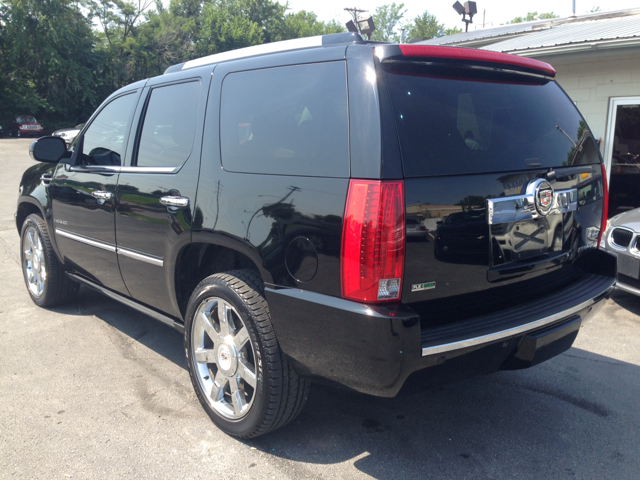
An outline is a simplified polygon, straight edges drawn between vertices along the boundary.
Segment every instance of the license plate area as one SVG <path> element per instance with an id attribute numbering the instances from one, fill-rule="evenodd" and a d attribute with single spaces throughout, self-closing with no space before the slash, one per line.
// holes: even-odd
<path id="1" fill-rule="evenodd" d="M 550 252 L 561 252 L 564 244 L 562 215 L 551 215 L 535 219 L 491 225 L 492 247 L 492 257 L 494 265 L 502 265 L 512 262 L 519 262 L 527 259 L 544 255 Z"/>

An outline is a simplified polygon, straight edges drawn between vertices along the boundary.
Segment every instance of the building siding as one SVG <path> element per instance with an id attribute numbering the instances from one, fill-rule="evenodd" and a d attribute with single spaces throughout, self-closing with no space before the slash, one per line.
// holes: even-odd
<path id="1" fill-rule="evenodd" d="M 596 139 L 602 138 L 600 146 L 602 154 L 604 153 L 609 103 L 610 98 L 640 96 L 640 51 L 632 53 L 603 56 L 598 55 L 587 60 L 583 55 L 569 56 L 570 55 L 535 57 L 549 63 L 557 70 L 557 81 L 576 104 L 578 108 L 587 121 Z"/>

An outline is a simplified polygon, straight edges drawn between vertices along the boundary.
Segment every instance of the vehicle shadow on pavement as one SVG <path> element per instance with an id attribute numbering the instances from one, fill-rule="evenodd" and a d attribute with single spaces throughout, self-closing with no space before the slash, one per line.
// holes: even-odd
<path id="1" fill-rule="evenodd" d="M 168 360 L 181 367 L 186 371 L 187 367 L 184 355 L 183 336 L 180 332 L 136 310 L 109 298 L 89 288 L 81 287 L 75 302 L 68 306 L 52 310 L 69 315 L 93 315 L 126 336 L 161 355 Z"/>
<path id="2" fill-rule="evenodd" d="M 251 446 L 275 456 L 302 463 L 329 464 L 351 461 L 358 470 L 375 478 L 510 478 L 636 478 L 640 467 L 640 446 L 637 441 L 640 423 L 635 400 L 640 394 L 640 367 L 577 349 L 572 349 L 559 357 L 527 371 L 505 372 L 387 399 L 314 385 L 305 409 L 293 424 L 266 436 L 248 442 Z"/>
<path id="3" fill-rule="evenodd" d="M 640 410 L 636 407 L 640 393 L 640 367 L 573 347 L 564 354 L 529 370 L 504 372 L 412 393 L 401 392 L 396 398 L 378 398 L 351 391 L 317 385 L 312 386 L 308 401 L 301 415 L 288 426 L 259 438 L 241 442 L 273 457 L 287 460 L 298 476 L 318 477 L 318 466 L 345 463 L 374 478 L 597 478 L 636 479 L 640 466 Z M 84 287 L 73 307 L 60 308 L 60 313 L 75 315 L 94 315 L 114 329 L 186 370 L 181 333 Z M 616 293 L 614 300 L 632 311 L 640 310 L 640 301 Z M 190 384 L 185 370 L 184 385 Z"/>

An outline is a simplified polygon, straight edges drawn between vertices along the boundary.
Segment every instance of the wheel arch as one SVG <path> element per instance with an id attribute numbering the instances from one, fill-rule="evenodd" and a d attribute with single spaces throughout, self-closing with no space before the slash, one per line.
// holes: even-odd
<path id="1" fill-rule="evenodd" d="M 42 206 L 38 200 L 32 197 L 21 197 L 17 207 L 16 216 L 16 226 L 18 233 L 20 233 L 24 222 L 28 215 L 33 214 L 37 214 L 41 216 L 46 222 L 46 218 L 44 210 Z"/>
<path id="2" fill-rule="evenodd" d="M 176 298 L 180 311 L 184 319 L 188 302 L 191 294 L 199 283 L 207 277 L 214 274 L 233 270 L 246 269 L 257 271 L 264 283 L 272 283 L 272 276 L 263 265 L 263 261 L 256 249 L 242 241 L 210 232 L 193 232 L 192 241 L 181 249 L 176 258 L 174 270 L 174 286 Z"/>

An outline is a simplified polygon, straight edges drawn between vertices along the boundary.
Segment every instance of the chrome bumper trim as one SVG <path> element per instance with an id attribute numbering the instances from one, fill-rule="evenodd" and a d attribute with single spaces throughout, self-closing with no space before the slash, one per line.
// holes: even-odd
<path id="1" fill-rule="evenodd" d="M 422 356 L 432 355 L 475 346 L 499 340 L 540 328 L 577 313 L 595 303 L 594 299 L 590 299 L 571 308 L 529 323 L 516 327 L 494 333 L 446 344 L 422 348 Z"/>
<path id="2" fill-rule="evenodd" d="M 617 288 L 626 292 L 629 293 L 640 296 L 640 289 L 635 288 L 625 284 L 618 282 L 616 285 Z"/>

